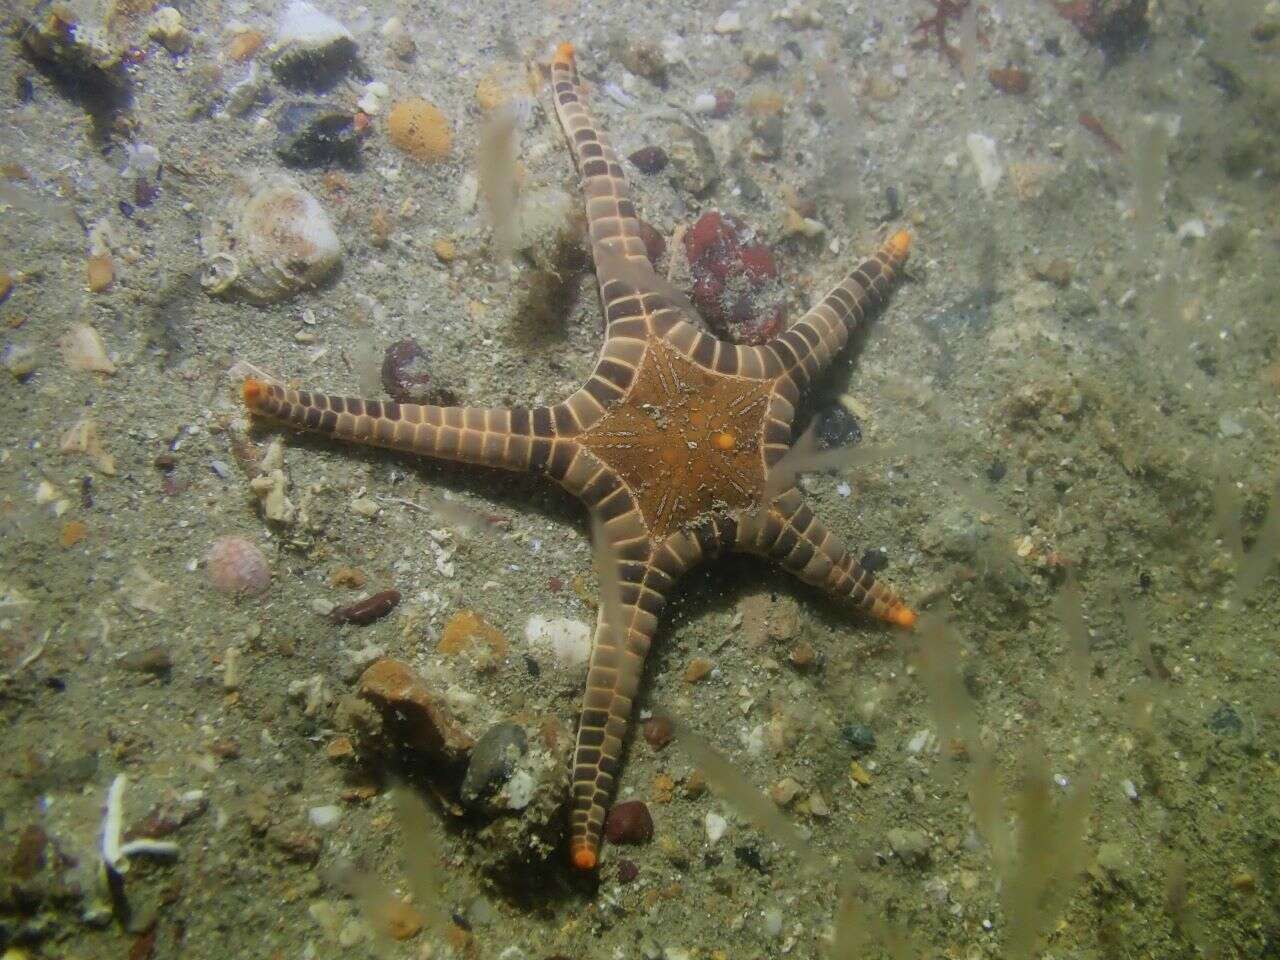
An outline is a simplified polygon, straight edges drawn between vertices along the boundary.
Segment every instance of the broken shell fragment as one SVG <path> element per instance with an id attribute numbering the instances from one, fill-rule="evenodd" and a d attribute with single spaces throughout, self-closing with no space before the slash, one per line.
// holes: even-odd
<path id="1" fill-rule="evenodd" d="M 210 294 L 265 304 L 286 300 L 305 289 L 314 288 L 336 269 L 341 259 L 341 246 L 328 216 L 316 198 L 284 174 L 244 178 L 236 186 L 224 210 L 210 219 L 200 238 L 206 266 L 200 282 Z"/>

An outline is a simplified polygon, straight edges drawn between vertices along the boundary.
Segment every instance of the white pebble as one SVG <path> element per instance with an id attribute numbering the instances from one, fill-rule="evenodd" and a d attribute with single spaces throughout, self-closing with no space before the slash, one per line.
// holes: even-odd
<path id="1" fill-rule="evenodd" d="M 1005 172 L 998 155 L 996 142 L 993 138 L 977 133 L 971 133 L 965 138 L 970 155 L 977 170 L 980 185 L 989 199 L 993 198 L 996 189 Z"/>
<path id="2" fill-rule="evenodd" d="M 535 614 L 526 622 L 525 631 L 526 640 L 531 646 L 549 652 L 557 663 L 566 669 L 581 667 L 586 664 L 591 648 L 591 629 L 586 623 L 566 618 L 548 618 Z"/>
<path id="3" fill-rule="evenodd" d="M 707 812 L 705 819 L 705 830 L 709 842 L 713 844 L 719 841 L 724 835 L 728 827 L 727 819 L 713 812 Z"/>
<path id="4" fill-rule="evenodd" d="M 764 922 L 765 932 L 772 937 L 777 937 L 781 934 L 783 923 L 783 914 L 781 909 L 777 907 L 770 907 L 764 911 Z"/>
<path id="5" fill-rule="evenodd" d="M 721 14 L 713 26 L 713 31 L 718 34 L 725 35 L 741 32 L 742 26 L 741 13 L 736 10 L 728 10 Z"/>
<path id="6" fill-rule="evenodd" d="M 694 99 L 692 105 L 692 112 L 700 114 L 710 114 L 714 112 L 718 101 L 713 93 L 700 93 Z"/>
<path id="7" fill-rule="evenodd" d="M 342 814 L 341 808 L 335 805 L 323 805 L 310 808 L 308 814 L 310 822 L 316 827 L 322 829 L 329 829 L 335 826 L 341 818 Z"/>
<path id="8" fill-rule="evenodd" d="M 922 729 L 909 740 L 906 747 L 908 753 L 914 755 L 918 755 L 936 744 L 936 738 L 930 729 Z"/>

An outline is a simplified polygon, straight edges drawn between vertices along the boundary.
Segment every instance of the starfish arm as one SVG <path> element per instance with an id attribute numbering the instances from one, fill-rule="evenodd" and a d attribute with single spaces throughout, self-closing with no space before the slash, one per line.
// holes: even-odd
<path id="1" fill-rule="evenodd" d="M 890 588 L 864 569 L 842 541 L 819 520 L 805 503 L 798 489 L 792 487 L 774 500 L 768 509 L 744 517 L 739 524 L 736 546 L 741 551 L 768 557 L 805 582 L 822 589 L 835 599 L 849 601 L 875 618 L 905 627 L 913 626 L 917 617 Z"/>
<path id="2" fill-rule="evenodd" d="M 736 537 L 737 522 L 725 517 L 711 518 L 690 531 L 679 531 L 655 546 L 650 541 L 640 512 L 636 510 L 599 524 L 596 533 L 609 541 L 605 552 L 614 571 L 614 583 L 601 585 L 604 598 L 612 594 L 616 602 L 601 603 L 574 757 L 570 815 L 570 852 L 572 863 L 580 869 L 592 869 L 597 865 L 606 812 L 613 796 L 624 741 L 643 668 L 662 609 L 678 577 L 701 560 L 717 554 Z"/>
<path id="3" fill-rule="evenodd" d="M 791 327 L 769 343 L 755 349 L 766 355 L 761 363 L 768 369 L 775 367 L 767 355 L 772 353 L 777 359 L 777 364 L 795 388 L 785 393 L 801 393 L 820 374 L 845 347 L 851 330 L 861 323 L 868 313 L 885 302 L 896 276 L 909 255 L 910 239 L 907 231 L 899 231 L 887 239 L 875 254 L 864 261 Z"/>
<path id="4" fill-rule="evenodd" d="M 559 481 L 578 445 L 572 439 L 574 419 L 566 407 L 504 408 L 444 407 L 345 397 L 291 389 L 274 382 L 247 378 L 241 392 L 248 411 L 260 417 L 354 443 L 391 448 L 427 456 L 518 471 L 546 471 Z"/>

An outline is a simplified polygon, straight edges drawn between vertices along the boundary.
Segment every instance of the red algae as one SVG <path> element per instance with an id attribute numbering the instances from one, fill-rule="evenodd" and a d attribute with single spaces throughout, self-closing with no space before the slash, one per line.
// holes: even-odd
<path id="1" fill-rule="evenodd" d="M 778 279 L 778 270 L 772 251 L 758 240 L 750 227 L 733 217 L 711 211 L 704 214 L 684 236 L 685 249 L 694 282 L 692 298 L 704 318 L 718 336 L 736 343 L 758 344 L 768 341 L 782 331 L 785 319 L 784 290 Z"/>

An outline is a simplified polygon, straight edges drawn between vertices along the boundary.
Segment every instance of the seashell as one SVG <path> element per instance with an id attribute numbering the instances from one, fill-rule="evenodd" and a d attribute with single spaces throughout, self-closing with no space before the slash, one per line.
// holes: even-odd
<path id="1" fill-rule="evenodd" d="M 337 268 L 341 260 L 341 247 L 331 222 L 318 200 L 285 174 L 248 177 L 236 184 L 224 210 L 209 219 L 201 236 L 201 248 L 206 261 L 201 284 L 210 294 L 262 304 L 279 302 L 318 285 Z"/>
<path id="2" fill-rule="evenodd" d="M 268 588 L 271 577 L 270 567 L 265 557 L 255 544 L 244 538 L 236 536 L 222 536 L 213 541 L 205 555 L 206 569 L 210 585 L 220 593 L 232 596 L 257 595 Z"/>
<path id="3" fill-rule="evenodd" d="M 281 81 L 291 86 L 324 89 L 332 86 L 355 60 L 357 47 L 354 36 L 342 23 L 303 0 L 293 0 L 281 15 L 277 40 L 272 49 L 276 55 L 271 65 L 273 71 Z"/>
<path id="4" fill-rule="evenodd" d="M 71 368 L 113 375 L 117 367 L 108 355 L 101 337 L 94 328 L 84 323 L 73 325 L 59 340 L 58 343 L 65 361 Z"/>

